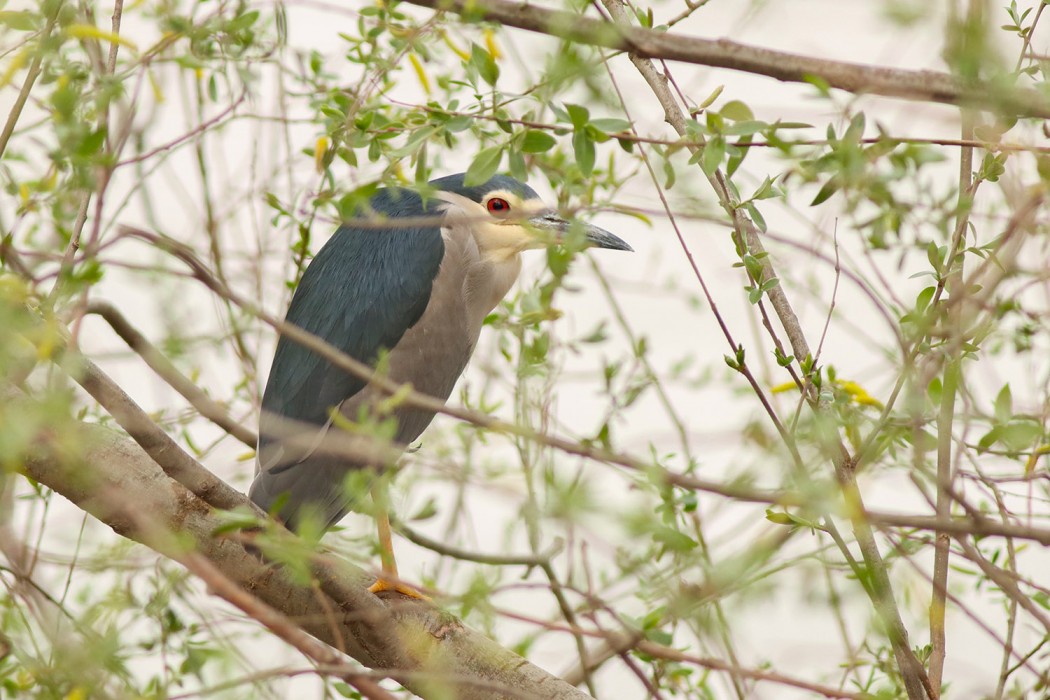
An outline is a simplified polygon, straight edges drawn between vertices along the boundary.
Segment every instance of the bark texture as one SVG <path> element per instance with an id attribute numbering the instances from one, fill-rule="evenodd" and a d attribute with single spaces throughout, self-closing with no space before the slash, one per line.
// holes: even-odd
<path id="1" fill-rule="evenodd" d="M 100 426 L 80 424 L 79 454 L 73 458 L 58 452 L 45 436 L 23 463 L 26 475 L 59 493 L 123 536 L 143 543 L 176 560 L 191 551 L 206 558 L 231 581 L 289 617 L 310 634 L 383 675 L 394 678 L 423 698 L 522 698 L 583 699 L 587 695 L 471 629 L 427 603 L 397 597 L 380 599 L 365 590 L 372 579 L 366 572 L 334 558 L 319 556 L 315 564 L 316 585 L 300 585 L 279 567 L 265 562 L 236 539 L 213 534 L 223 523 L 217 512 L 180 484 L 168 477 L 146 452 L 125 435 Z"/>

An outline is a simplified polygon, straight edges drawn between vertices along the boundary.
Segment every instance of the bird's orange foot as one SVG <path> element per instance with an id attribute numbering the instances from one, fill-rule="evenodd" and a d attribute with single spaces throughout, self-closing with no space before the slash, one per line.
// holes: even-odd
<path id="1" fill-rule="evenodd" d="M 393 591 L 414 599 L 425 601 L 430 601 L 430 598 L 414 588 L 404 583 L 399 582 L 387 579 L 383 577 L 379 577 L 376 582 L 369 587 L 369 592 L 376 594 L 388 591 Z"/>

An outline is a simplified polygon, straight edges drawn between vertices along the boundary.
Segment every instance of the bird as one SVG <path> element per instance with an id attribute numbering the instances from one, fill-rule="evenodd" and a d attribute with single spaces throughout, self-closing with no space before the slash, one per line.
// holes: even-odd
<path id="1" fill-rule="evenodd" d="M 506 175 L 495 175 L 482 184 L 470 184 L 462 172 L 433 180 L 419 191 L 405 187 L 380 188 L 353 217 L 341 225 L 306 267 L 291 299 L 284 321 L 315 335 L 356 360 L 371 366 L 381 363 L 388 379 L 445 403 L 476 347 L 484 320 L 512 288 L 522 267 L 522 252 L 562 239 L 572 226 L 578 226 L 591 247 L 632 251 L 624 240 L 592 224 L 563 219 L 526 184 Z M 336 451 L 321 451 L 314 448 L 334 426 L 356 421 L 385 395 L 364 379 L 345 371 L 304 345 L 281 334 L 262 397 L 256 472 L 249 499 L 296 532 L 311 517 L 324 533 L 348 514 L 356 497 L 345 486 L 349 474 L 377 466 Z M 416 597 L 424 597 L 400 583 L 392 548 L 388 513 L 381 506 L 377 515 L 382 571 L 371 591 L 395 590 Z M 402 404 L 391 411 L 397 422 L 392 441 L 399 453 L 413 443 L 433 420 L 435 412 Z M 382 500 L 373 488 L 373 500 Z"/>

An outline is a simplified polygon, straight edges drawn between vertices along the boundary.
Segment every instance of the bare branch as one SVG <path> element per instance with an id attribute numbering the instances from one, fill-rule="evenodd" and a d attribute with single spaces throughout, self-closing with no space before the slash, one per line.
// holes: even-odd
<path id="1" fill-rule="evenodd" d="M 726 39 L 714 40 L 612 23 L 571 13 L 508 0 L 405 0 L 411 4 L 459 14 L 466 20 L 482 20 L 545 34 L 580 43 L 624 51 L 640 57 L 671 60 L 762 75 L 785 82 L 820 83 L 850 92 L 979 108 L 1019 116 L 1050 118 L 1050 100 L 1033 90 L 990 83 L 965 83 L 948 74 L 930 70 L 912 71 L 821 59 L 746 45 Z"/>
<path id="2" fill-rule="evenodd" d="M 203 416 L 254 450 L 257 440 L 255 433 L 230 418 L 223 406 L 213 400 L 183 374 L 140 332 L 127 319 L 116 307 L 107 302 L 96 301 L 89 303 L 85 312 L 89 314 L 96 314 L 103 318 L 124 341 L 135 352 L 163 379 L 180 394 Z"/>
<path id="3" fill-rule="evenodd" d="M 26 474 L 86 509 L 123 536 L 143 542 L 172 558 L 200 557 L 236 586 L 297 622 L 310 635 L 334 647 L 345 643 L 348 653 L 360 662 L 397 679 L 409 689 L 425 698 L 443 693 L 467 700 L 487 698 L 550 698 L 556 700 L 582 700 L 588 696 L 425 603 L 387 604 L 364 588 L 373 577 L 347 563 L 321 558 L 314 570 L 322 576 L 322 589 L 328 597 L 336 590 L 339 597 L 326 600 L 338 617 L 335 631 L 315 588 L 297 585 L 279 568 L 267 564 L 236 540 L 212 534 L 224 523 L 206 504 L 182 486 L 170 480 L 147 454 L 125 437 L 101 427 L 82 424 L 78 455 L 64 455 L 43 436 L 25 463 Z M 139 517 L 148 512 L 155 526 L 145 530 Z M 375 632 L 391 625 L 394 633 L 383 635 Z M 241 508 L 250 504 L 245 496 L 238 494 Z M 185 542 L 192 541 L 192 553 L 186 551 Z"/>

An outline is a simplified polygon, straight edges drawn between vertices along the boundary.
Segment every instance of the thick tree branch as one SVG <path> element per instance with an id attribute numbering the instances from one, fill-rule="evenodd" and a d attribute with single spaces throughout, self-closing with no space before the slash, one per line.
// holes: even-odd
<path id="1" fill-rule="evenodd" d="M 979 108 L 1019 116 L 1050 118 L 1050 100 L 1033 90 L 992 82 L 967 84 L 948 74 L 935 71 L 911 71 L 822 59 L 746 45 L 724 39 L 714 40 L 617 24 L 576 14 L 508 0 L 404 0 L 410 4 L 453 12 L 467 20 L 488 21 L 541 33 L 580 43 L 624 51 L 640 57 L 672 60 L 762 75 L 786 82 L 819 83 L 850 92 Z"/>
<path id="2" fill-rule="evenodd" d="M 581 700 L 588 696 L 426 604 L 408 603 L 391 606 L 366 591 L 370 575 L 345 563 L 328 561 L 321 594 L 313 587 L 296 585 L 282 569 L 266 564 L 236 540 L 213 535 L 224 522 L 215 511 L 181 485 L 171 480 L 143 450 L 124 436 L 104 428 L 82 424 L 77 455 L 63 454 L 45 438 L 25 462 L 26 474 L 72 501 L 124 536 L 146 543 L 172 558 L 202 557 L 228 580 L 291 619 L 316 638 L 335 648 L 342 647 L 359 662 L 395 679 L 422 697 L 493 698 L 545 698 Z M 144 527 L 141 514 L 149 514 L 152 527 Z M 376 634 L 383 629 L 393 630 L 393 634 Z M 240 505 L 247 506 L 249 501 L 242 495 Z M 161 531 L 173 536 L 158 538 Z"/>

